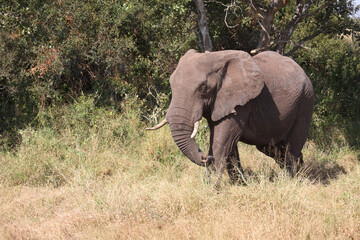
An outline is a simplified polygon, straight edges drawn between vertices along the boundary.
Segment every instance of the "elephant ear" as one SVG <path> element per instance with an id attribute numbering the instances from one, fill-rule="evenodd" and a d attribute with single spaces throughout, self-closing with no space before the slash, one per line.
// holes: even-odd
<path id="1" fill-rule="evenodd" d="M 219 73 L 221 79 L 216 96 L 215 102 L 213 108 L 211 117 L 213 121 L 217 121 L 226 116 L 234 112 L 236 106 L 243 106 L 250 100 L 258 96 L 264 87 L 264 82 L 259 68 L 248 53 L 241 51 L 229 51 L 230 52 L 220 57 L 222 66 L 218 73 Z"/>

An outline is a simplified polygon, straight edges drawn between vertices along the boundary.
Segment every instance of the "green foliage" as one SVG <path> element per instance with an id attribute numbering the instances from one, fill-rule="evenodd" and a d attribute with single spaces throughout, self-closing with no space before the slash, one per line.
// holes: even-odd
<path id="1" fill-rule="evenodd" d="M 168 79 L 180 56 L 191 47 L 195 45 L 196 36 L 193 29 L 196 24 L 195 17 L 191 10 L 189 0 L 177 1 L 80 1 L 59 0 L 55 1 L 44 0 L 30 1 L 13 0 L 4 2 L 1 6 L 0 60 L 1 64 L 0 81 L 1 117 L 0 132 L 3 145 L 15 143 L 11 138 L 34 119 L 39 109 L 50 105 L 54 102 L 71 102 L 83 94 L 97 94 L 98 98 L 97 105 L 111 106 L 119 110 L 122 101 L 127 94 L 148 98 L 148 105 L 154 106 L 154 100 L 148 96 L 150 86 L 161 92 L 169 92 Z"/>
<path id="2" fill-rule="evenodd" d="M 13 149 L 24 137 L 20 130 L 30 126 L 35 129 L 44 125 L 44 118 L 52 118 L 50 113 L 59 112 L 53 106 L 59 107 L 63 104 L 84 115 L 70 119 L 67 126 L 59 126 L 59 130 L 70 126 L 95 124 L 96 115 L 93 108 L 76 109 L 76 103 L 85 101 L 86 96 L 94 96 L 92 106 L 124 111 L 123 104 L 127 96 L 137 95 L 143 101 L 141 117 L 152 123 L 157 123 L 164 115 L 170 99 L 169 76 L 175 68 L 178 60 L 189 48 L 197 48 L 197 16 L 194 2 L 190 0 L 111 1 L 107 0 L 99 1 L 39 0 L 33 1 L 11 0 L 2 2 L 0 7 L 0 144 L 2 149 Z M 316 9 L 324 2 L 320 0 L 318 5 L 313 5 L 311 11 L 315 13 L 298 25 L 285 52 L 300 43 L 307 48 L 296 52 L 292 57 L 303 66 L 313 82 L 316 94 L 316 105 L 312 132 L 313 138 L 327 138 L 329 143 L 333 137 L 343 135 L 337 142 L 348 142 L 351 146 L 359 147 L 360 88 L 359 83 L 359 20 L 350 16 L 354 10 L 353 1 L 337 1 L 317 13 Z M 260 31 L 258 21 L 250 7 L 242 1 L 232 1 L 232 7 L 227 8 L 228 1 L 205 1 L 214 50 L 231 49 L 239 49 L 249 51 L 257 47 Z M 288 5 L 276 13 L 274 22 L 276 29 L 272 33 L 275 40 L 286 27 L 294 12 L 294 1 L 290 1 Z M 325 30 L 319 37 L 303 43 L 303 39 L 325 26 L 324 19 L 328 19 Z M 332 136 L 326 132 L 329 128 L 334 128 Z M 51 112 L 47 112 L 50 106 Z M 82 138 L 87 138 L 86 134 Z"/>
<path id="3" fill-rule="evenodd" d="M 360 56 L 360 45 L 349 35 L 342 35 L 342 36 L 331 38 L 324 36 L 309 44 L 311 51 L 304 50 L 297 53 L 295 58 L 303 67 L 311 79 L 313 83 L 316 94 L 316 98 L 315 111 L 312 132 L 314 138 L 321 142 L 326 142 L 328 146 L 332 141 L 345 143 L 346 142 L 353 146 L 358 148 L 360 144 L 359 138 L 360 130 L 359 115 L 360 117 L 360 66 L 359 62 Z"/>
<path id="4" fill-rule="evenodd" d="M 209 22 L 210 34 L 212 37 L 214 50 L 233 49 L 243 50 L 249 52 L 257 46 L 260 31 L 259 31 L 257 22 L 253 15 L 251 9 L 240 1 L 236 1 L 236 5 L 228 10 L 227 16 L 225 20 L 226 12 L 225 11 L 226 7 L 222 4 L 218 1 L 208 1 L 206 6 L 208 14 Z M 224 23 L 226 19 L 228 26 Z"/>

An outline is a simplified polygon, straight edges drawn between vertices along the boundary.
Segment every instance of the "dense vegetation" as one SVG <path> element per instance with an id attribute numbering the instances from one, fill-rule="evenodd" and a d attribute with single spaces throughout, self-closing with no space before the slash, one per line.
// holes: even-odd
<path id="1" fill-rule="evenodd" d="M 194 16 L 190 9 L 185 7 L 186 3 L 176 5 L 176 1 L 166 1 L 162 4 L 157 1 L 80 1 L 54 1 L 41 0 L 37 1 L 6 1 L 1 6 L 1 74 L 0 78 L 1 118 L 0 133 L 5 144 L 16 145 L 16 136 L 19 130 L 31 124 L 36 124 L 36 117 L 40 110 L 54 104 L 70 103 L 82 94 L 95 94 L 97 99 L 95 103 L 118 109 L 124 96 L 137 94 L 144 100 L 150 88 L 168 94 L 169 88 L 167 79 L 180 55 L 195 43 L 194 25 L 192 21 Z"/>
<path id="2" fill-rule="evenodd" d="M 0 137 L 2 146 L 14 147 L 21 142 L 20 130 L 30 125 L 34 127 L 38 124 L 38 114 L 50 106 L 69 104 L 82 95 L 94 95 L 96 106 L 102 106 L 121 111 L 121 103 L 126 95 L 137 96 L 146 102 L 143 109 L 143 115 L 147 120 L 156 121 L 163 113 L 158 106 L 166 108 L 170 92 L 168 79 L 181 55 L 190 48 L 201 49 L 200 34 L 198 29 L 196 7 L 193 1 L 163 1 L 159 0 L 143 1 L 72 1 L 62 0 L 56 1 L 42 0 L 32 1 L 12 0 L 1 3 L 0 63 Z M 341 130 L 348 143 L 355 147 L 359 146 L 360 80 L 359 20 L 351 17 L 355 10 L 352 1 L 312 1 L 313 3 L 306 18 L 299 22 L 287 43 L 287 51 L 304 68 L 312 80 L 316 91 L 316 108 L 312 138 L 318 136 L 328 144 L 338 133 L 327 137 L 330 132 L 323 129 Z M 229 49 L 241 49 L 249 52 L 257 47 L 261 29 L 259 22 L 247 1 L 208 1 L 205 6 L 214 50 Z M 289 26 L 295 10 L 295 1 L 285 1 L 289 3 L 275 14 L 274 29 L 270 34 L 275 41 L 281 39 L 281 35 Z M 262 7 L 270 1 L 255 1 Z"/>

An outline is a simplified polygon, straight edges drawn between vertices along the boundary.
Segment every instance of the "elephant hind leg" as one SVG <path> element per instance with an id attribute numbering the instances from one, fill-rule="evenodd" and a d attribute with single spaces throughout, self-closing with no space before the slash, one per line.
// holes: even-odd
<path id="1" fill-rule="evenodd" d="M 237 184 L 246 185 L 244 177 L 244 173 L 240 162 L 239 154 L 237 144 L 235 144 L 232 151 L 227 159 L 227 170 L 230 180 L 232 184 Z"/>
<path id="2" fill-rule="evenodd" d="M 292 176 L 295 176 L 301 168 L 304 162 L 302 152 L 303 147 L 306 141 L 309 130 L 312 117 L 312 111 L 310 111 L 309 106 L 313 106 L 313 99 L 311 98 L 305 100 L 302 104 L 299 109 L 298 116 L 287 138 L 286 142 L 284 146 L 286 146 L 285 150 L 285 158 L 284 158 L 287 170 L 289 171 Z"/>
<path id="3" fill-rule="evenodd" d="M 285 151 L 283 145 L 280 143 L 276 144 L 272 143 L 271 144 L 265 145 L 258 145 L 256 146 L 259 151 L 272 158 L 278 163 L 281 168 L 284 168 L 285 165 L 284 165 Z"/>
<path id="4" fill-rule="evenodd" d="M 281 161 L 282 161 L 282 166 L 286 168 L 286 169 L 293 178 L 299 171 L 303 164 L 303 159 L 301 151 L 301 147 L 299 151 L 298 149 L 299 149 L 297 145 L 293 145 L 290 143 L 286 143 L 288 144 L 284 147 L 283 154 Z"/>
<path id="5" fill-rule="evenodd" d="M 256 146 L 260 151 L 273 158 L 274 158 L 281 168 L 286 168 L 291 176 L 295 176 L 300 169 L 303 164 L 302 149 L 306 141 L 310 126 L 310 122 L 312 117 L 313 98 L 304 98 L 304 101 L 302 101 L 298 112 L 292 128 L 289 133 L 286 139 L 279 143 L 262 146 Z"/>
<path id="6" fill-rule="evenodd" d="M 274 159 L 277 164 L 283 169 L 285 168 L 289 173 L 292 177 L 294 177 L 302 165 L 303 163 L 302 155 L 301 150 L 299 153 L 292 150 L 297 149 L 295 146 L 292 146 L 288 143 L 281 143 L 273 144 L 274 143 L 267 145 L 260 145 L 256 146 L 258 150 L 262 152 L 266 155 Z"/>

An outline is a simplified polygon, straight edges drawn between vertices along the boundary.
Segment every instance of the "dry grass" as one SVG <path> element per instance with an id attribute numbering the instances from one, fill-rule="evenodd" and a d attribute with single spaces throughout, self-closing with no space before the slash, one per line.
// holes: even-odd
<path id="1" fill-rule="evenodd" d="M 204 169 L 193 164 L 180 154 L 172 140 L 167 126 L 157 132 L 140 135 L 124 145 L 122 137 L 114 137 L 111 129 L 118 129 L 118 125 L 111 126 L 98 121 L 109 130 L 101 130 L 101 134 L 90 135 L 78 142 L 71 133 L 66 130 L 59 134 L 46 138 L 44 133 L 33 137 L 33 144 L 23 145 L 16 155 L 3 152 L 0 156 L 0 239 L 360 239 L 360 166 L 357 153 L 348 149 L 342 149 L 328 153 L 320 151 L 311 143 L 307 144 L 304 153 L 306 165 L 301 174 L 295 179 L 289 178 L 275 163 L 252 147 L 240 144 L 239 148 L 248 186 L 231 186 L 226 175 L 220 191 L 215 190 L 213 185 L 204 183 Z M 53 181 L 54 172 L 43 174 L 43 163 L 51 160 L 61 180 Z M 31 169 L 37 177 L 30 178 L 22 168 L 30 168 L 34 163 L 36 167 Z M 16 166 L 11 161 L 18 163 L 17 170 L 9 169 Z M 132 118 L 132 122 L 134 130 L 137 123 Z"/>

